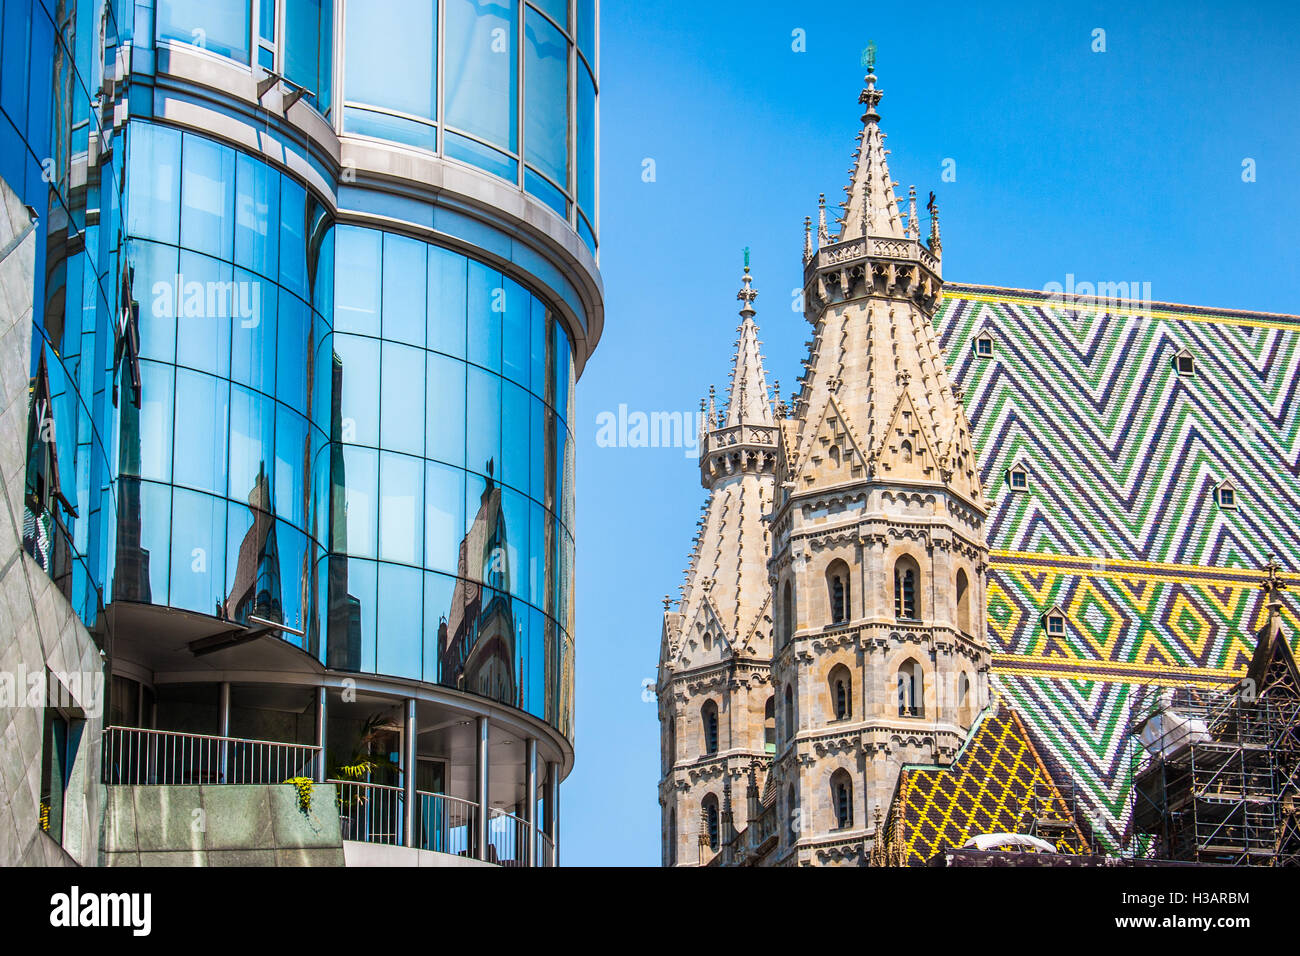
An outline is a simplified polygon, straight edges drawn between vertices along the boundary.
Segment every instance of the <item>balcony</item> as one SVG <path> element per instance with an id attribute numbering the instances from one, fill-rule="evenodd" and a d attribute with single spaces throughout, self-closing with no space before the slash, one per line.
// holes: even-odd
<path id="1" fill-rule="evenodd" d="M 294 780 L 323 782 L 312 789 L 326 789 L 336 800 L 338 815 L 338 839 L 335 844 L 356 843 L 420 850 L 505 867 L 554 866 L 556 860 L 553 837 L 523 817 L 498 807 L 488 807 L 486 826 L 479 828 L 481 808 L 477 802 L 445 793 L 414 790 L 415 813 L 408 832 L 406 788 L 361 780 L 326 779 L 321 746 L 111 725 L 103 732 L 102 781 L 111 787 L 147 787 L 275 786 Z"/>

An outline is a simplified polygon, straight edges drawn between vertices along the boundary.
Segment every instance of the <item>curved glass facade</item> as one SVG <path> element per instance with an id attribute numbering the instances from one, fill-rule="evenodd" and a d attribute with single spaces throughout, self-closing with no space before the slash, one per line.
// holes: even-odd
<path id="1" fill-rule="evenodd" d="M 480 694 L 529 711 L 569 734 L 572 714 L 573 364 L 569 339 L 541 299 L 501 272 L 465 255 L 402 235 L 353 225 L 335 225 L 301 184 L 252 157 L 196 134 L 135 120 L 129 128 L 128 176 L 135 184 L 127 209 L 128 255 L 140 304 L 141 405 L 122 404 L 118 466 L 121 499 L 113 598 L 202 612 L 248 624 L 255 619 L 285 624 L 284 636 L 332 668 L 424 680 Z"/>
<path id="2" fill-rule="evenodd" d="M 36 0 L 0 0 L 0 174 L 39 213 L 24 542 L 91 629 L 107 629 L 106 604 L 162 606 L 248 626 L 263 622 L 330 668 L 450 686 L 522 709 L 571 736 L 573 705 L 573 354 L 563 320 L 529 282 L 559 293 L 586 333 L 587 316 L 569 279 L 530 245 L 452 211 L 454 241 L 489 249 L 502 266 L 428 241 L 430 207 L 350 187 L 341 214 L 324 190 L 342 185 L 316 152 L 278 163 L 191 128 L 150 118 L 151 83 L 184 100 L 174 82 L 194 61 L 178 56 L 174 75 L 147 57 L 120 58 L 118 44 L 186 46 L 280 75 L 340 131 L 430 151 L 505 178 L 553 207 L 595 252 L 595 3 L 575 0 L 350 0 L 89 0 L 53 5 Z M 105 86 L 104 62 L 130 70 L 130 81 Z M 126 121 L 110 99 L 136 89 Z M 369 213 L 394 222 L 380 229 L 358 224 Z M 283 130 L 266 128 L 269 156 Z"/>

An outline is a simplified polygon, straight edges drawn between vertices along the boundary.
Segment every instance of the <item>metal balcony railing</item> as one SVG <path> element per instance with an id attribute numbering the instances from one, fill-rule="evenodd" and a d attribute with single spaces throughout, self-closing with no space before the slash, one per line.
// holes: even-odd
<path id="1" fill-rule="evenodd" d="M 320 748 L 309 745 L 113 726 L 103 732 L 102 774 L 104 783 L 113 785 L 271 784 L 295 777 L 315 777 Z"/>
<path id="2" fill-rule="evenodd" d="M 489 813 L 487 861 L 503 866 L 510 867 L 523 867 L 528 865 L 527 854 L 531 828 L 526 820 L 500 809 L 492 808 Z"/>
<path id="3" fill-rule="evenodd" d="M 403 844 L 402 806 L 403 790 L 399 787 L 355 781 L 329 780 L 337 787 L 340 824 L 342 839 L 346 840 L 398 846 Z"/>

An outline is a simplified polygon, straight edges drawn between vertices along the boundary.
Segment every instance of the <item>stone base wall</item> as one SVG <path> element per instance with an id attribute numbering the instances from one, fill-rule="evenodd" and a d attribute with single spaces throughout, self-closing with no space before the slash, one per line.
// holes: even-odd
<path id="1" fill-rule="evenodd" d="M 116 786 L 107 788 L 102 864 L 109 866 L 341 866 L 345 865 L 335 785 L 327 784 L 313 787 L 309 811 L 300 810 L 296 788 L 286 784 L 266 785 Z"/>
<path id="2" fill-rule="evenodd" d="M 25 482 L 36 241 L 41 241 L 41 226 L 27 232 L 31 217 L 14 193 L 0 180 L 0 867 L 19 865 L 92 865 L 98 857 L 103 788 L 100 784 L 100 744 L 107 694 L 103 660 L 92 638 L 43 569 L 22 550 L 23 495 Z M 50 671 L 71 677 L 63 684 L 70 697 L 68 709 L 76 714 L 75 746 L 66 793 L 62 832 L 55 839 L 40 826 L 41 776 L 45 713 L 42 705 L 29 699 L 29 675 L 48 686 L 45 676 Z"/>

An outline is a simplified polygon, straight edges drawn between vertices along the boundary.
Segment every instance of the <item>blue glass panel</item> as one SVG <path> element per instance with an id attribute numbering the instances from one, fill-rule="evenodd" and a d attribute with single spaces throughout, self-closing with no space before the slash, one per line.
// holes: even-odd
<path id="1" fill-rule="evenodd" d="M 281 181 L 280 192 L 280 238 L 279 283 L 304 298 L 309 294 L 307 265 L 308 253 L 305 239 L 307 230 L 306 193 L 304 187 L 284 176 Z"/>
<path id="2" fill-rule="evenodd" d="M 578 232 L 580 237 L 595 257 L 598 247 L 594 231 L 584 216 L 580 214 L 578 218 Z"/>
<path id="3" fill-rule="evenodd" d="M 142 576 L 146 570 L 148 591 L 138 596 L 145 601 L 165 605 L 168 600 L 170 560 L 171 490 L 169 486 L 141 480 L 138 484 L 139 503 L 138 526 Z M 119 550 L 124 546 L 124 540 L 119 534 Z M 119 570 L 123 567 L 122 555 L 119 553 Z"/>
<path id="4" fill-rule="evenodd" d="M 532 393 L 542 398 L 546 398 L 547 377 L 547 314 L 544 302 L 536 298 L 532 298 L 530 304 L 530 384 Z"/>
<path id="5" fill-rule="evenodd" d="M 285 76 L 292 82 L 318 95 L 312 101 L 323 114 L 328 106 L 329 66 L 333 20 L 333 3 L 328 0 L 285 0 Z M 269 0 L 264 0 L 264 7 L 269 5 Z"/>
<path id="6" fill-rule="evenodd" d="M 174 476 L 175 483 L 224 496 L 227 490 L 227 452 L 228 448 L 229 384 L 222 378 L 178 368 L 176 380 L 176 417 L 183 425 L 177 436 Z"/>
<path id="7" fill-rule="evenodd" d="M 530 433 L 535 439 L 529 457 L 529 492 L 535 500 L 542 501 L 545 497 L 546 463 L 544 438 L 545 434 L 546 409 L 544 403 L 534 395 L 529 401 Z"/>
<path id="8" fill-rule="evenodd" d="M 261 162 L 241 153 L 237 155 L 234 248 L 236 264 L 269 278 L 278 276 L 278 249 L 279 229 L 275 224 L 278 216 L 280 175 Z"/>
<path id="9" fill-rule="evenodd" d="M 306 418 L 278 403 L 276 409 L 275 456 L 275 513 L 299 528 L 305 528 L 308 490 L 306 477 L 310 451 Z"/>
<path id="10" fill-rule="evenodd" d="M 465 397 L 466 367 L 462 362 L 444 357 L 436 353 L 428 353 L 426 403 L 427 421 L 425 454 L 429 457 L 452 465 L 463 466 L 465 459 Z"/>
<path id="11" fill-rule="evenodd" d="M 335 265 L 335 241 L 333 228 L 329 227 L 320 244 L 312 298 L 312 308 L 331 323 L 333 319 L 333 289 Z M 320 342 L 320 330 L 326 327 L 318 321 L 318 333 L 315 341 Z"/>
<path id="12" fill-rule="evenodd" d="M 596 17 L 596 0 L 577 0 L 577 40 L 579 48 L 594 66 L 595 62 L 597 32 Z"/>
<path id="13" fill-rule="evenodd" d="M 232 149 L 197 135 L 184 133 L 182 146 L 181 217 L 180 242 L 182 246 L 227 260 L 233 259 L 234 188 L 235 154 Z"/>
<path id="14" fill-rule="evenodd" d="M 420 346 L 425 344 L 427 270 L 426 266 L 427 246 L 417 240 L 386 233 L 383 239 L 382 329 L 384 338 Z"/>
<path id="15" fill-rule="evenodd" d="M 528 592 L 528 563 L 530 528 L 528 499 L 509 489 L 502 489 L 501 503 L 505 530 L 498 535 L 504 543 L 506 566 L 505 580 L 498 584 L 516 597 L 526 597 Z"/>
<path id="16" fill-rule="evenodd" d="M 309 562 L 312 551 L 307 538 L 302 532 L 281 521 L 277 521 L 275 527 L 279 564 L 280 621 L 296 631 L 306 630 L 308 601 L 307 590 L 310 581 Z M 281 638 L 296 646 L 303 647 L 303 637 L 284 631 Z"/>
<path id="17" fill-rule="evenodd" d="M 344 511 L 346 518 L 341 529 L 335 521 L 335 538 L 333 550 L 357 556 L 372 558 L 376 556 L 378 517 L 378 453 L 372 449 L 345 446 L 343 450 Z"/>
<path id="18" fill-rule="evenodd" d="M 505 377 L 527 388 L 529 384 L 530 371 L 529 362 L 532 297 L 521 285 L 506 277 L 503 283 L 504 293 L 504 310 L 502 314 L 502 372 Z"/>
<path id="19" fill-rule="evenodd" d="M 423 486 L 425 462 L 417 458 L 382 451 L 380 461 L 379 557 L 384 560 L 416 565 L 421 563 L 423 555 L 423 537 L 422 517 L 424 506 Z"/>
<path id="20" fill-rule="evenodd" d="M 231 324 L 231 379 L 267 394 L 275 394 L 277 326 L 277 289 L 274 284 L 258 278 L 252 273 L 236 268 L 234 272 L 234 291 L 241 303 Z M 186 293 L 188 303 L 189 287 L 188 283 Z"/>
<path id="21" fill-rule="evenodd" d="M 156 15 L 156 35 L 159 40 L 168 39 L 179 40 L 237 60 L 248 64 L 250 27 L 250 0 L 158 0 Z"/>
<path id="22" fill-rule="evenodd" d="M 468 360 L 495 372 L 501 370 L 502 319 L 505 308 L 505 291 L 501 273 L 474 260 L 470 260 L 468 274 Z"/>
<path id="23" fill-rule="evenodd" d="M 379 443 L 379 409 L 375 397 L 379 392 L 379 341 L 356 336 L 337 334 L 333 336 L 334 351 L 341 368 L 339 375 L 341 382 L 340 411 L 341 441 L 373 446 Z"/>
<path id="24" fill-rule="evenodd" d="M 562 29 L 567 30 L 569 26 L 568 21 L 569 5 L 567 0 L 529 0 L 533 5 L 548 15 Z"/>
<path id="25" fill-rule="evenodd" d="M 441 651 L 447 638 L 456 579 L 442 574 L 426 573 L 424 577 L 424 660 L 423 677 L 425 681 L 439 683 L 443 682 Z"/>
<path id="26" fill-rule="evenodd" d="M 133 293 L 140 307 L 140 356 L 170 363 L 174 361 L 176 353 L 176 314 L 180 304 L 177 286 L 178 252 L 174 247 L 136 241 L 129 245 L 129 261 L 134 269 L 133 282 Z"/>
<path id="27" fill-rule="evenodd" d="M 346 22 L 345 100 L 378 106 L 426 119 L 434 119 L 436 104 L 436 4 L 421 0 L 368 0 L 363 7 L 353 4 Z M 395 74 L 395 67 L 400 63 L 400 83 Z"/>
<path id="28" fill-rule="evenodd" d="M 467 283 L 467 260 L 464 256 L 436 246 L 429 246 L 428 275 L 427 347 L 458 358 L 465 357 L 466 335 Z"/>
<path id="29" fill-rule="evenodd" d="M 184 308 L 177 322 L 176 363 L 225 377 L 229 376 L 232 322 L 239 322 L 244 309 L 241 290 L 233 284 L 233 269 L 231 264 L 197 253 L 181 249 L 179 262 L 182 289 L 191 283 L 198 283 L 202 289 L 202 314 L 188 315 Z M 182 305 L 187 305 L 187 297 L 182 294 Z M 198 301 L 190 303 L 197 307 Z"/>
<path id="30" fill-rule="evenodd" d="M 273 506 L 270 483 L 274 444 L 274 402 L 269 398 L 240 386 L 232 386 L 230 402 L 230 464 L 227 495 L 235 502 L 245 502 L 270 512 Z"/>
<path id="31" fill-rule="evenodd" d="M 470 366 L 467 378 L 467 444 L 466 454 L 467 466 L 472 470 L 485 475 L 490 467 L 500 474 L 500 396 L 501 382 L 500 377 Z"/>
<path id="32" fill-rule="evenodd" d="M 498 473 L 502 482 L 527 494 L 530 490 L 530 460 L 533 456 L 530 441 L 531 416 L 529 406 L 532 398 L 525 390 L 505 380 L 502 384 L 502 457 Z"/>
<path id="33" fill-rule="evenodd" d="M 556 360 L 555 377 L 555 410 L 568 422 L 572 417 L 572 383 L 573 369 L 571 348 L 567 335 L 558 323 L 554 323 Z"/>
<path id="34" fill-rule="evenodd" d="M 279 306 L 277 318 L 276 376 L 275 385 L 277 398 L 290 407 L 303 413 L 308 412 L 308 373 L 310 365 L 312 330 L 311 317 L 307 305 L 295 295 L 281 289 L 279 296 Z"/>
<path id="35" fill-rule="evenodd" d="M 337 331 L 354 332 L 375 336 L 380 335 L 381 257 L 381 232 L 350 226 L 340 226 L 335 230 L 336 244 L 336 269 L 334 327 Z"/>
<path id="36" fill-rule="evenodd" d="M 596 207 L 596 96 L 594 82 L 586 66 L 580 62 L 577 71 L 578 84 L 576 109 L 577 129 L 576 155 L 577 173 L 577 197 L 580 207 L 594 218 Z"/>
<path id="37" fill-rule="evenodd" d="M 181 145 L 181 132 L 147 123 L 133 121 L 129 126 L 130 154 L 128 178 L 129 195 L 127 231 L 133 236 L 175 244 L 179 241 Z"/>
<path id="38" fill-rule="evenodd" d="M 517 151 L 517 2 L 510 0 L 446 0 L 445 29 L 446 83 L 445 102 L 446 120 L 449 125 L 513 152 Z"/>
<path id="39" fill-rule="evenodd" d="M 424 453 L 425 431 L 425 394 L 424 379 L 426 354 L 423 350 L 387 342 L 382 344 L 381 389 L 380 399 L 381 417 L 380 446 L 386 449 L 420 455 Z"/>
<path id="40" fill-rule="evenodd" d="M 29 65 L 31 58 L 31 10 L 29 2 L 11 2 L 5 4 L 3 22 L 3 48 L 0 52 L 0 105 L 10 117 L 21 117 L 26 113 Z M 21 177 L 12 178 L 6 169 L 6 177 L 12 183 L 21 184 Z M 18 151 L 7 148 L 2 152 L 16 156 Z"/>
<path id="41" fill-rule="evenodd" d="M 518 164 L 516 160 L 494 148 L 449 130 L 444 134 L 444 152 L 447 157 L 475 166 L 495 175 L 513 182 L 517 181 Z"/>
<path id="42" fill-rule="evenodd" d="M 224 602 L 227 502 L 221 498 L 177 488 L 174 492 L 173 526 L 171 540 L 171 571 L 170 606 L 210 615 Z"/>
<path id="43" fill-rule="evenodd" d="M 525 188 L 527 192 L 540 200 L 562 218 L 568 220 L 568 203 L 563 193 L 553 184 L 529 167 L 525 173 Z"/>
<path id="44" fill-rule="evenodd" d="M 527 567 L 528 579 L 527 600 L 536 605 L 542 605 L 545 600 L 545 583 L 548 551 L 546 545 L 547 511 L 535 502 L 529 505 L 529 528 L 530 532 Z"/>
<path id="45" fill-rule="evenodd" d="M 338 669 L 372 671 L 374 666 L 375 654 L 377 569 L 373 561 L 331 557 L 329 579 L 329 631 L 327 653 L 327 665 Z"/>
<path id="46" fill-rule="evenodd" d="M 465 474 L 462 470 L 427 461 L 425 487 L 425 527 L 426 531 L 424 567 L 453 573 L 457 571 L 460 545 L 465 531 Z"/>
<path id="47" fill-rule="evenodd" d="M 423 630 L 422 597 L 423 574 L 418 569 L 382 563 L 378 567 L 378 593 L 384 596 L 377 609 L 377 631 L 379 635 L 376 665 L 377 673 L 416 679 L 422 678 L 422 634 Z"/>
<path id="48" fill-rule="evenodd" d="M 142 360 L 141 365 L 141 406 L 139 410 L 139 467 L 137 475 L 166 482 L 171 480 L 173 423 L 173 391 L 174 369 L 170 366 Z M 123 434 L 122 441 L 127 442 L 127 435 Z"/>
<path id="49" fill-rule="evenodd" d="M 569 44 L 563 34 L 534 11 L 529 11 L 525 24 L 525 125 L 526 161 L 558 183 L 568 184 L 568 137 L 569 115 L 568 88 L 568 64 Z"/>
<path id="50" fill-rule="evenodd" d="M 436 150 L 437 127 L 429 123 L 348 105 L 344 109 L 344 130 L 349 133 L 392 141 L 432 151 Z"/>

